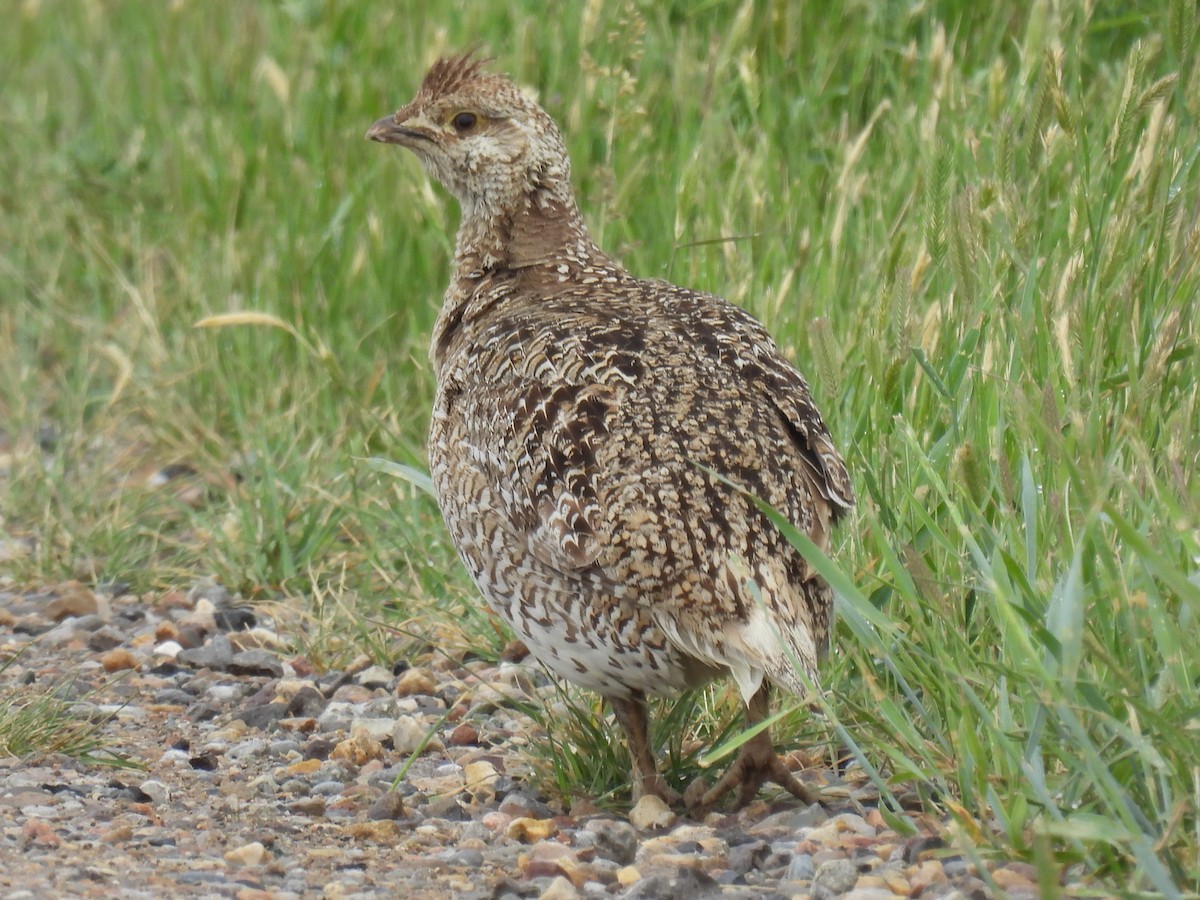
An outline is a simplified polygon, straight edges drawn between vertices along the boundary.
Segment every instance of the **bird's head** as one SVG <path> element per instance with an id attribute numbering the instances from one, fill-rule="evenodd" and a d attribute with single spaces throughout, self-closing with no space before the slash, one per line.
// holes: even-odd
<path id="1" fill-rule="evenodd" d="M 459 200 L 465 216 L 491 218 L 518 210 L 541 192 L 545 200 L 564 200 L 570 196 L 570 167 L 562 137 L 550 116 L 505 76 L 483 71 L 485 61 L 468 54 L 438 60 L 426 74 L 414 99 L 394 113 L 375 122 L 365 134 L 369 140 L 400 145 L 414 152 L 427 171 Z"/>

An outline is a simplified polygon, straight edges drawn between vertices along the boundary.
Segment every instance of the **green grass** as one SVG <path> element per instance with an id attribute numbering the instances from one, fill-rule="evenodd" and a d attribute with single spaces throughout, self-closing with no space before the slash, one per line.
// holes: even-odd
<path id="1" fill-rule="evenodd" d="M 78 701 L 87 701 L 102 694 L 103 688 L 76 691 L 75 682 L 66 676 L 43 683 L 35 683 L 26 679 L 23 671 L 17 666 L 29 644 L 14 652 L 0 659 L 0 757 L 23 757 L 62 754 L 94 764 L 130 768 L 138 765 L 123 757 L 106 728 L 111 715 L 89 715 L 78 705 Z"/>
<path id="2" fill-rule="evenodd" d="M 358 647 L 384 654 L 391 628 L 418 635 L 462 621 L 463 643 L 500 644 L 457 565 L 433 504 L 416 486 L 373 469 L 371 456 L 419 468 L 432 380 L 424 349 L 446 274 L 457 211 L 408 158 L 361 141 L 370 122 L 405 101 L 434 55 L 479 41 L 540 97 L 566 130 L 583 207 L 599 241 L 635 271 L 719 292 L 759 314 L 806 372 L 851 465 L 861 501 L 833 554 L 844 591 L 838 649 L 825 673 L 830 719 L 892 783 L 915 782 L 953 814 L 965 839 L 1038 862 L 1049 875 L 1080 863 L 1093 883 L 1149 893 L 1200 892 L 1200 527 L 1197 293 L 1200 286 L 1200 94 L 1195 3 L 845 4 L 746 2 L 585 4 L 547 20 L 537 5 L 374 3 L 45 3 L 16 4 L 0 37 L 0 455 L 7 470 L 0 506 L 6 548 L 33 537 L 31 551 L 2 565 L 16 587 L 80 575 L 160 590 L 209 574 L 250 595 L 287 602 L 310 617 L 313 652 L 332 661 Z M 272 315 L 287 325 L 194 329 L 203 317 L 246 311 Z M 192 495 L 145 477 L 168 462 L 193 466 Z"/>

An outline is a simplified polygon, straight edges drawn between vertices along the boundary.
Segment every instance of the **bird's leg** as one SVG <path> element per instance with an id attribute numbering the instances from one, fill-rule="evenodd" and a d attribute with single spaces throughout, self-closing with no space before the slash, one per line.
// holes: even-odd
<path id="1" fill-rule="evenodd" d="M 632 795 L 635 802 L 646 794 L 654 794 L 669 804 L 678 800 L 678 796 L 667 785 L 665 779 L 658 773 L 650 743 L 648 714 L 645 696 L 641 691 L 635 691 L 628 698 L 607 697 L 626 736 L 627 744 L 632 763 Z"/>
<path id="2" fill-rule="evenodd" d="M 710 809 L 718 800 L 735 787 L 739 788 L 737 806 L 742 807 L 753 799 L 762 785 L 769 781 L 779 785 L 804 802 L 809 804 L 820 801 L 818 793 L 800 782 L 790 771 L 776 753 L 770 739 L 769 729 L 765 728 L 743 744 L 735 761 L 715 785 L 706 791 L 702 781 L 691 784 L 684 797 L 690 813 L 698 816 Z M 765 719 L 769 712 L 769 687 L 765 681 L 746 706 L 746 726 L 751 728 Z"/>

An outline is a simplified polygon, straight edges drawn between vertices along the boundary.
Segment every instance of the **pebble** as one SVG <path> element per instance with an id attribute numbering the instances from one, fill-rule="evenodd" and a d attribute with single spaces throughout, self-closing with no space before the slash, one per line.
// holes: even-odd
<path id="1" fill-rule="evenodd" d="M 787 880 L 809 880 L 813 878 L 816 871 L 813 856 L 807 853 L 798 853 L 792 859 L 786 874 Z"/>
<path id="2" fill-rule="evenodd" d="M 546 889 L 539 896 L 539 900 L 574 900 L 580 896 L 575 887 L 570 880 L 563 876 L 559 876 L 554 879 Z"/>
<path id="3" fill-rule="evenodd" d="M 511 820 L 505 828 L 506 836 L 525 843 L 530 843 L 544 839 L 555 832 L 557 828 L 553 820 L 549 819 L 535 819 L 527 817 L 520 817 Z"/>
<path id="4" fill-rule="evenodd" d="M 629 821 L 634 827 L 645 830 L 659 829 L 668 827 L 676 821 L 678 817 L 662 799 L 652 794 L 646 794 L 639 799 L 629 813 Z"/>
<path id="5" fill-rule="evenodd" d="M 394 722 L 391 734 L 392 744 L 395 751 L 402 755 L 410 755 L 415 753 L 424 746 L 425 751 L 436 752 L 444 748 L 437 735 L 430 736 L 430 727 L 422 718 L 407 715 L 398 717 Z"/>
<path id="6" fill-rule="evenodd" d="M 255 841 L 224 853 L 224 859 L 229 863 L 241 866 L 257 866 L 269 859 L 269 855 L 264 846 L 261 842 Z"/>
<path id="7" fill-rule="evenodd" d="M 160 805 L 165 803 L 170 799 L 171 793 L 170 788 L 161 781 L 154 779 L 150 779 L 144 781 L 139 784 L 139 789 L 148 797 L 150 802 Z"/>
<path id="8" fill-rule="evenodd" d="M 812 880 L 814 898 L 827 897 L 837 897 L 849 891 L 857 882 L 859 873 L 856 865 L 851 861 L 844 859 L 832 859 L 819 865 Z"/>
<path id="9" fill-rule="evenodd" d="M 370 689 L 386 688 L 393 678 L 391 671 L 381 666 L 373 665 L 361 671 L 354 677 L 357 683 L 363 687 Z"/>
<path id="10" fill-rule="evenodd" d="M 437 688 L 437 682 L 427 670 L 420 668 L 411 668 L 400 674 L 393 692 L 400 697 L 405 697 L 413 695 L 433 695 Z"/>
<path id="11" fill-rule="evenodd" d="M 866 900 L 909 896 L 975 898 L 989 895 L 974 862 L 947 849 L 942 836 L 900 837 L 853 784 L 827 805 L 797 806 L 766 793 L 740 813 L 713 812 L 703 823 L 683 818 L 655 797 L 642 798 L 626 815 L 599 809 L 597 797 L 541 797 L 517 749 L 538 738 L 514 699 L 524 691 L 554 696 L 541 671 L 524 666 L 458 663 L 440 651 L 388 669 L 363 656 L 341 671 L 325 672 L 302 656 L 287 656 L 267 612 L 244 604 L 211 582 L 192 591 L 107 598 L 82 585 L 53 588 L 72 602 L 98 598 L 94 611 L 46 613 L 49 597 L 27 598 L 0 585 L 0 650 L 7 656 L 41 630 L 44 635 L 0 675 L 0 692 L 35 672 L 38 684 L 53 684 L 57 673 L 74 675 L 79 708 L 124 754 L 148 765 L 139 779 L 63 758 L 0 761 L 0 842 L 21 850 L 6 857 L 6 866 L 19 866 L 30 896 L 55 895 L 50 872 L 86 872 L 98 895 L 121 888 L 131 898 L 193 893 L 243 898 L 438 896 L 593 898 L 809 897 Z M 1037 871 L 1024 863 L 989 863 L 990 878 L 1016 898 L 1037 896 Z M 101 693 L 106 671 L 127 673 Z"/>

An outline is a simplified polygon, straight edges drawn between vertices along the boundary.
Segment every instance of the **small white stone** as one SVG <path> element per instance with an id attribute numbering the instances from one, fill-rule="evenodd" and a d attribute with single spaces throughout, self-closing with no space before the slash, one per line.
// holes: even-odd
<path id="1" fill-rule="evenodd" d="M 641 797 L 630 811 L 629 816 L 629 822 L 636 827 L 642 829 L 655 829 L 668 827 L 676 821 L 677 817 L 663 800 L 654 794 L 648 794 Z"/>
<path id="2" fill-rule="evenodd" d="M 167 640 L 156 646 L 153 651 L 154 655 L 171 659 L 173 659 L 184 649 L 179 643 L 173 640 Z"/>
<path id="3" fill-rule="evenodd" d="M 550 884 L 544 892 L 540 895 L 539 900 L 574 900 L 580 896 L 578 892 L 570 880 L 563 876 L 557 876 Z"/>
<path id="4" fill-rule="evenodd" d="M 167 802 L 170 798 L 170 790 L 167 785 L 160 781 L 152 779 L 144 781 L 139 785 L 139 789 L 149 797 L 152 803 L 157 804 L 161 804 Z"/>
<path id="5" fill-rule="evenodd" d="M 409 755 L 417 751 L 428 735 L 429 729 L 427 725 L 413 716 L 401 716 L 395 722 L 391 733 L 394 750 L 400 754 Z M 444 749 L 444 745 L 435 734 L 424 748 L 428 751 Z"/>
<path id="6" fill-rule="evenodd" d="M 494 783 L 499 776 L 499 772 L 492 763 L 486 760 L 479 760 L 465 764 L 463 772 L 466 789 L 475 797 L 483 802 L 490 801 L 495 795 Z"/>
<path id="7" fill-rule="evenodd" d="M 256 841 L 231 850 L 224 854 L 224 859 L 231 864 L 242 866 L 254 866 L 259 865 L 270 858 L 269 853 L 261 842 Z"/>
<path id="8" fill-rule="evenodd" d="M 354 718 L 351 722 L 350 731 L 352 735 L 361 731 L 365 732 L 372 740 L 381 741 L 392 735 L 395 724 L 394 720 L 385 718 Z"/>

